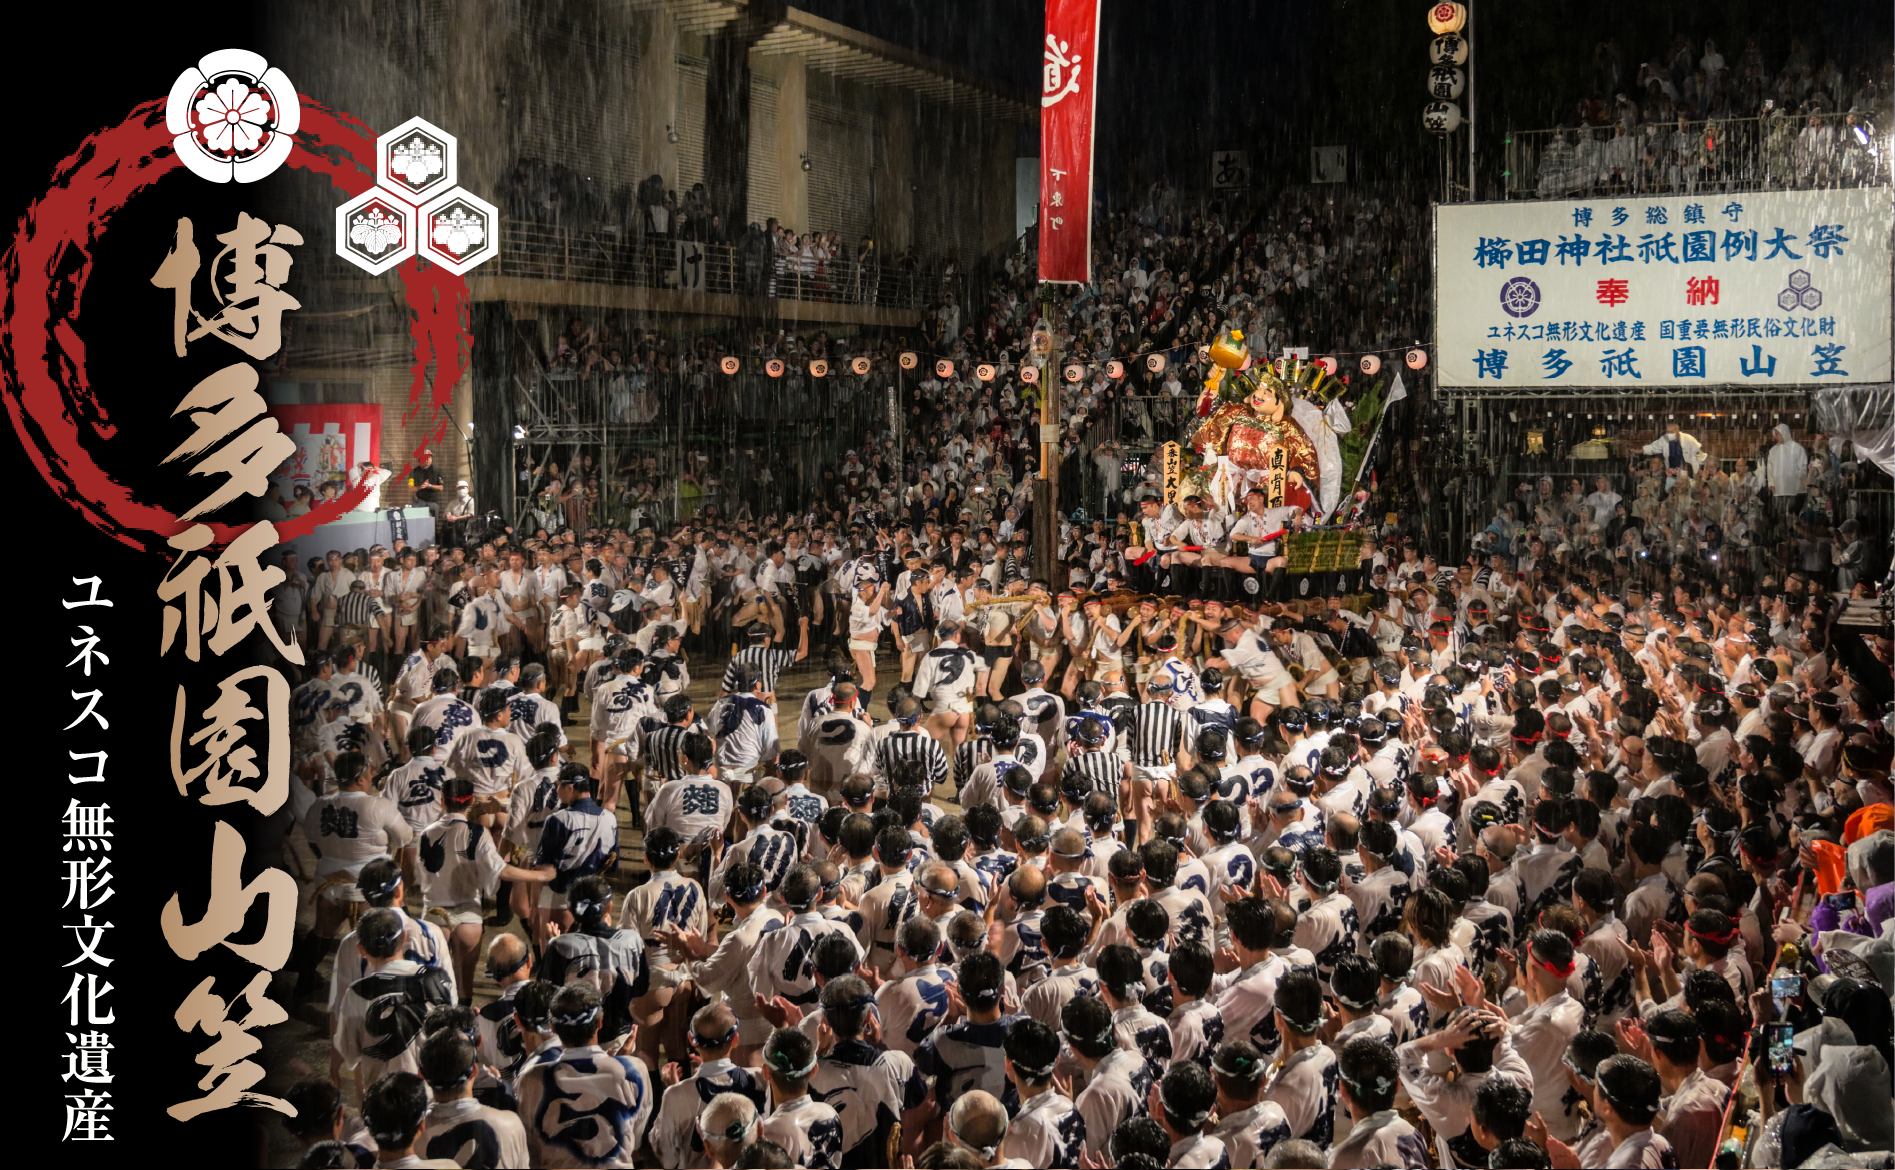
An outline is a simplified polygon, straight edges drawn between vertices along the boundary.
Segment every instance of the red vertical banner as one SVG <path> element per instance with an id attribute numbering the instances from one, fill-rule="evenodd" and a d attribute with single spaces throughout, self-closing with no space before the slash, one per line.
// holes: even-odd
<path id="1" fill-rule="evenodd" d="M 1046 282 L 1090 283 L 1090 219 L 1097 60 L 1099 0 L 1047 0 L 1043 51 L 1039 279 Z"/>

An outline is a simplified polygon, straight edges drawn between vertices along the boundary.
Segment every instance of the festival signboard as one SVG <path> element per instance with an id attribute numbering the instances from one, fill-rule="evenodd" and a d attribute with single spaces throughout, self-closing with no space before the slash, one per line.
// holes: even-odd
<path id="1" fill-rule="evenodd" d="M 1891 373 L 1890 256 L 1891 210 L 1886 187 L 1667 196 L 1607 195 L 1579 200 L 1440 205 L 1436 207 L 1435 244 L 1439 385 L 1452 388 L 1510 387 L 1544 389 L 1609 386 L 1641 389 L 1887 383 Z"/>

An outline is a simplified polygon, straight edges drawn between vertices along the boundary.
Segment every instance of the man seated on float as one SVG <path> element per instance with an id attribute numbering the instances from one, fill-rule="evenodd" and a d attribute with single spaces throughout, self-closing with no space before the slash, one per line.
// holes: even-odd
<path id="1" fill-rule="evenodd" d="M 1177 546 L 1172 534 L 1184 518 L 1174 505 L 1164 505 L 1156 493 L 1142 495 L 1138 502 L 1139 514 L 1138 523 L 1141 542 L 1128 545 L 1123 554 L 1126 564 L 1133 575 L 1132 586 L 1140 592 L 1156 592 L 1165 568 L 1171 565 L 1171 555 Z"/>
<path id="2" fill-rule="evenodd" d="M 1185 594 L 1197 593 L 1196 566 L 1212 562 L 1218 548 L 1223 546 L 1228 523 L 1222 515 L 1207 508 L 1203 496 L 1194 493 L 1183 497 L 1180 503 L 1181 518 L 1171 531 L 1170 541 L 1176 548 L 1169 559 L 1173 567 L 1174 591 Z M 1191 569 L 1188 573 L 1178 573 L 1179 568 Z"/>
<path id="3" fill-rule="evenodd" d="M 1229 540 L 1245 542 L 1246 555 L 1222 555 L 1206 562 L 1264 578 L 1263 598 L 1267 600 L 1281 600 L 1287 591 L 1285 584 L 1287 537 L 1301 518 L 1304 509 L 1292 503 L 1269 508 L 1266 495 L 1261 488 L 1252 488 L 1244 494 L 1244 511 L 1229 529 Z"/>

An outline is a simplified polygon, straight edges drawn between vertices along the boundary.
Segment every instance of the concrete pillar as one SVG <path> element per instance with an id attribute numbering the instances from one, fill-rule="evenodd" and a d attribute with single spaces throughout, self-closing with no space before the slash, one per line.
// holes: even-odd
<path id="1" fill-rule="evenodd" d="M 996 117 L 985 117 L 980 122 L 981 144 L 981 173 L 979 187 L 981 198 L 978 247 L 973 255 L 989 255 L 1001 248 L 1012 238 L 1014 225 L 1015 141 L 1014 124 Z"/>
<path id="2" fill-rule="evenodd" d="M 707 39 L 707 82 L 704 117 L 705 139 L 704 176 L 713 210 L 728 224 L 745 222 L 748 198 L 748 152 L 750 128 L 750 81 L 749 48 L 758 33 L 747 20 L 741 26 L 735 22 Z"/>
<path id="3" fill-rule="evenodd" d="M 678 106 L 678 29 L 668 7 L 663 5 L 626 14 L 626 18 L 641 22 L 636 69 L 622 72 L 623 91 L 606 95 L 625 104 L 611 107 L 638 109 L 636 133 L 642 172 L 632 178 L 633 184 L 654 172 L 662 176 L 668 188 L 676 189 L 679 175 L 678 149 L 668 141 L 667 127 L 676 127 L 681 115 Z"/>
<path id="4" fill-rule="evenodd" d="M 898 255 L 915 240 L 913 185 L 916 181 L 917 138 L 914 100 L 911 94 L 898 88 L 881 89 L 880 117 L 884 150 L 880 160 L 881 168 L 877 175 L 877 243 L 885 259 Z"/>
<path id="5" fill-rule="evenodd" d="M 782 71 L 779 80 L 776 151 L 782 191 L 782 205 L 777 213 L 782 223 L 799 231 L 809 226 L 809 174 L 802 169 L 802 158 L 809 150 L 807 72 L 801 58 L 778 56 Z"/>

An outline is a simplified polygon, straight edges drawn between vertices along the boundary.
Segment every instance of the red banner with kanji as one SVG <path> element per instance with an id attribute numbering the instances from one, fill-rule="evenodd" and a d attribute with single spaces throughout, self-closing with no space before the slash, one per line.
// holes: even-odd
<path id="1" fill-rule="evenodd" d="M 1047 0 L 1043 53 L 1039 279 L 1050 282 L 1090 283 L 1090 220 L 1099 0 Z"/>

